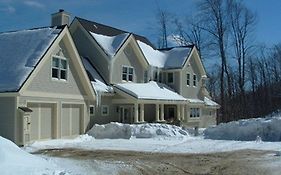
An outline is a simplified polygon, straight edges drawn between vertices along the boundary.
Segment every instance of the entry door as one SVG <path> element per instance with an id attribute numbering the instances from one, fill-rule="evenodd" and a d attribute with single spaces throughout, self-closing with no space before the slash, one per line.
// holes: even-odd
<path id="1" fill-rule="evenodd" d="M 175 118 L 175 108 L 173 107 L 169 107 L 168 110 L 168 119 Z"/>
<path id="2" fill-rule="evenodd" d="M 131 122 L 130 119 L 130 108 L 128 107 L 120 107 L 120 115 L 121 123 L 130 123 Z"/>

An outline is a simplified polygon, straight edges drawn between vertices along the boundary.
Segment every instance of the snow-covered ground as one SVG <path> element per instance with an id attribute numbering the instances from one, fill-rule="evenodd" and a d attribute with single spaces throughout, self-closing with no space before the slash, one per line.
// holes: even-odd
<path id="1" fill-rule="evenodd" d="M 132 125 L 116 123 L 111 123 L 104 125 L 96 125 L 87 133 L 89 134 L 82 135 L 74 139 L 64 139 L 54 140 L 35 142 L 24 149 L 30 152 L 42 149 L 63 148 L 76 148 L 88 150 L 126 150 L 135 151 L 158 152 L 181 153 L 202 153 L 219 152 L 246 149 L 268 150 L 281 151 L 281 142 L 264 142 L 260 140 L 248 141 L 238 141 L 220 140 L 204 139 L 204 136 L 193 137 L 181 128 L 176 126 L 164 124 L 149 124 L 151 123 L 136 125 Z M 236 135 L 236 132 L 232 133 Z"/>
<path id="2" fill-rule="evenodd" d="M 26 152 L 34 152 L 43 149 L 66 148 L 71 148 L 89 150 L 110 150 L 139 151 L 169 153 L 204 153 L 230 151 L 246 149 L 269 150 L 281 152 L 281 142 L 264 142 L 266 134 L 272 137 L 272 132 L 278 133 L 277 127 L 278 123 L 281 119 L 276 116 L 272 118 L 245 120 L 237 122 L 232 122 L 232 124 L 223 124 L 205 131 L 205 137 L 211 137 L 225 132 L 226 139 L 237 138 L 238 133 L 245 136 L 245 133 L 256 133 L 258 128 L 251 125 L 258 126 L 266 126 L 267 129 L 263 129 L 263 135 L 258 134 L 262 139 L 256 140 L 256 137 L 251 137 L 253 141 L 216 140 L 208 139 L 201 135 L 195 137 L 191 133 L 179 127 L 165 124 L 145 124 L 133 125 L 116 123 L 112 123 L 104 125 L 95 125 L 87 134 L 79 136 L 73 139 L 61 139 L 45 141 L 37 141 L 21 149 L 6 139 L 0 137 L 0 166 L 1 174 L 78 174 L 82 172 L 86 174 L 113 174 L 124 167 L 122 166 L 130 166 L 119 163 L 113 163 L 94 160 L 83 160 L 83 161 L 71 159 L 32 155 Z M 240 128 L 236 128 L 233 126 L 242 126 L 247 128 L 239 132 Z"/>
<path id="3" fill-rule="evenodd" d="M 39 175 L 44 174 L 61 175 L 66 174 L 61 169 L 61 168 L 50 162 L 40 157 L 33 155 L 30 154 L 22 150 L 18 147 L 12 142 L 2 137 L 0 137 L 0 174 L 3 175 L 11 175 L 15 174 L 28 175 Z"/>

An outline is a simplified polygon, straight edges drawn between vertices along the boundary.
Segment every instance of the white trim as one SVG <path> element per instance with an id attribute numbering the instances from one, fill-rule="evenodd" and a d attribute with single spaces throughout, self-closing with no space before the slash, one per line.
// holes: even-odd
<path id="1" fill-rule="evenodd" d="M 104 116 L 108 116 L 109 114 L 109 106 L 107 105 L 101 105 L 101 115 Z M 107 113 L 103 113 L 103 109 L 106 108 L 107 108 Z"/>
<path id="2" fill-rule="evenodd" d="M 67 58 L 65 57 L 60 56 L 56 55 L 51 55 L 51 80 L 59 82 L 66 82 L 67 84 L 69 77 L 69 62 Z M 54 67 L 53 64 L 53 59 L 55 58 L 59 60 L 59 64 L 58 67 Z M 60 66 L 61 62 L 61 60 L 65 60 L 66 62 L 66 69 L 61 68 Z M 53 69 L 57 69 L 58 71 L 58 78 L 54 77 L 53 76 Z M 61 76 L 61 71 L 66 71 L 66 79 L 62 79 Z"/>

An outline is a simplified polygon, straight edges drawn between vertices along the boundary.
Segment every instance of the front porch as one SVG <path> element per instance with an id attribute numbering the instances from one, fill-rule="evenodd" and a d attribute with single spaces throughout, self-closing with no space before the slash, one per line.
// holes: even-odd
<path id="1" fill-rule="evenodd" d="M 119 122 L 124 123 L 143 123 L 147 122 L 151 123 L 152 122 L 163 123 L 177 121 L 182 121 L 186 120 L 186 112 L 187 106 L 186 104 L 182 104 L 168 103 L 169 102 L 163 103 L 140 102 L 128 103 L 118 103 L 117 101 L 113 102 L 116 104 L 118 116 L 119 116 Z"/>

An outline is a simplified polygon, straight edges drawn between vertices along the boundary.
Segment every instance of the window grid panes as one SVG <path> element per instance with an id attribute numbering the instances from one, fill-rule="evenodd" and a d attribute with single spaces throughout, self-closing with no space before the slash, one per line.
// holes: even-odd
<path id="1" fill-rule="evenodd" d="M 127 81 L 133 81 L 134 71 L 135 70 L 131 67 L 123 66 L 122 69 L 122 80 Z"/>
<path id="2" fill-rule="evenodd" d="M 55 57 L 53 57 L 52 62 L 52 78 L 53 78 L 61 80 L 67 80 L 67 69 L 68 65 L 67 64 L 67 60 Z"/>
<path id="3" fill-rule="evenodd" d="M 197 86 L 197 76 L 195 75 L 193 75 L 193 86 Z"/>
<path id="4" fill-rule="evenodd" d="M 199 108 L 190 108 L 190 118 L 196 118 L 200 117 L 200 112 Z"/>
<path id="5" fill-rule="evenodd" d="M 190 74 L 187 74 L 187 80 L 186 81 L 188 82 L 186 82 L 189 87 L 190 85 Z"/>

